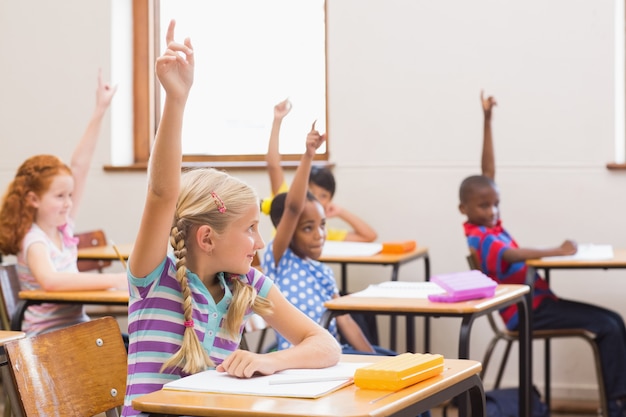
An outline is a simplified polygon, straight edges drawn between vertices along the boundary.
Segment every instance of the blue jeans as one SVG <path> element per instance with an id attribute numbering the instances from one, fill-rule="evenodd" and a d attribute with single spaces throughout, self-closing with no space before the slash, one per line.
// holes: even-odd
<path id="1" fill-rule="evenodd" d="M 606 392 L 607 400 L 614 400 L 626 397 L 626 329 L 622 317 L 617 313 L 602 307 L 570 300 L 561 299 L 557 300 L 545 299 L 533 313 L 533 329 L 553 329 L 584 328 L 597 335 L 596 341 L 599 349 L 603 376 Z"/>

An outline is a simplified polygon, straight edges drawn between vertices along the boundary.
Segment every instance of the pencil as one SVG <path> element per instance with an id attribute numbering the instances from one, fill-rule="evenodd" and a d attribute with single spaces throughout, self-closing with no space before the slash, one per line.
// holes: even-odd
<path id="1" fill-rule="evenodd" d="M 311 377 L 293 378 L 289 378 L 278 380 L 272 380 L 268 382 L 270 386 L 271 385 L 293 384 L 298 383 L 314 383 L 318 382 L 341 381 L 348 381 L 353 379 L 352 377 L 343 375 L 345 376 L 325 376 Z"/>
<path id="2" fill-rule="evenodd" d="M 112 244 L 112 246 L 114 250 L 121 262 L 125 270 L 126 268 L 127 270 L 127 264 L 124 258 L 121 254 L 116 245 L 114 244 Z"/>

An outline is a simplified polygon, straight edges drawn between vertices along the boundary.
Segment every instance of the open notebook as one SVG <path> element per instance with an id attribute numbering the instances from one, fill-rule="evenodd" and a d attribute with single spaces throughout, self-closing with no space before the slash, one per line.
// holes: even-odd
<path id="1" fill-rule="evenodd" d="M 577 248 L 577 254 L 565 256 L 554 256 L 541 258 L 544 260 L 590 260 L 588 261 L 597 260 L 605 260 L 614 258 L 614 254 L 612 245 L 602 244 L 579 244 Z"/>
<path id="2" fill-rule="evenodd" d="M 220 373 L 214 370 L 209 370 L 185 377 L 165 384 L 163 389 L 217 393 L 285 397 L 308 398 L 317 398 L 353 383 L 353 379 L 356 369 L 369 365 L 370 363 L 341 362 L 334 366 L 321 369 L 291 369 L 282 371 L 273 375 L 265 376 L 257 376 L 250 378 L 237 378 L 224 373 Z"/>

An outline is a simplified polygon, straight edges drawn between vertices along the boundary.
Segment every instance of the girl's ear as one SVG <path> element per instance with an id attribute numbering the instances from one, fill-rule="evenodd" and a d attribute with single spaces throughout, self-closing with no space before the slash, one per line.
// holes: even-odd
<path id="1" fill-rule="evenodd" d="M 25 199 L 25 201 L 27 205 L 32 207 L 37 208 L 39 207 L 39 199 L 37 195 L 32 191 L 30 191 L 26 194 Z"/>
<path id="2" fill-rule="evenodd" d="M 211 253 L 214 247 L 213 233 L 212 228 L 208 225 L 203 225 L 198 227 L 195 234 L 196 242 L 201 251 L 208 253 Z"/>

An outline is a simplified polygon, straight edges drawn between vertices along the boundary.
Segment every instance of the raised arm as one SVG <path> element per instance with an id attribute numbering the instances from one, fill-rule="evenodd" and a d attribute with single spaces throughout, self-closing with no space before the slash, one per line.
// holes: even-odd
<path id="1" fill-rule="evenodd" d="M 274 257 L 275 264 L 277 265 L 288 247 L 293 237 L 302 211 L 306 202 L 306 195 L 308 188 L 308 180 L 313 159 L 316 151 L 326 139 L 326 134 L 321 135 L 315 128 L 315 121 L 310 131 L 307 136 L 305 153 L 302 155 L 299 166 L 296 170 L 291 186 L 286 197 L 284 211 L 276 230 L 273 246 Z"/>
<path id="2" fill-rule="evenodd" d="M 481 100 L 484 116 L 483 146 L 482 150 L 481 163 L 482 174 L 490 179 L 495 180 L 495 158 L 491 122 L 493 107 L 497 104 L 495 98 L 492 96 L 485 98 L 482 89 L 481 92 Z"/>
<path id="3" fill-rule="evenodd" d="M 286 99 L 275 105 L 274 110 L 274 116 L 268 144 L 268 150 L 266 155 L 266 159 L 270 180 L 272 195 L 278 194 L 284 182 L 285 182 L 284 175 L 281 165 L 281 157 L 279 149 L 279 142 L 280 130 L 283 118 L 290 112 L 292 106 L 288 99 Z"/>
<path id="4" fill-rule="evenodd" d="M 148 191 L 138 234 L 130 259 L 129 266 L 131 273 L 136 277 L 144 277 L 154 270 L 166 256 L 168 240 L 180 186 L 180 181 L 182 154 L 181 145 L 184 108 L 193 82 L 194 68 L 194 58 L 192 45 L 188 37 L 183 44 L 174 41 L 175 22 L 171 20 L 166 36 L 167 50 L 156 60 L 156 74 L 166 94 L 161 118 L 148 166 Z"/>
<path id="5" fill-rule="evenodd" d="M 83 196 L 87 177 L 100 133 L 103 118 L 117 90 L 117 86 L 112 86 L 107 83 L 103 83 L 101 68 L 98 73 L 98 83 L 96 91 L 96 105 L 86 129 L 83 135 L 77 145 L 72 155 L 70 163 L 74 180 L 74 188 L 72 198 L 72 206 L 70 217 L 75 219 Z"/>

